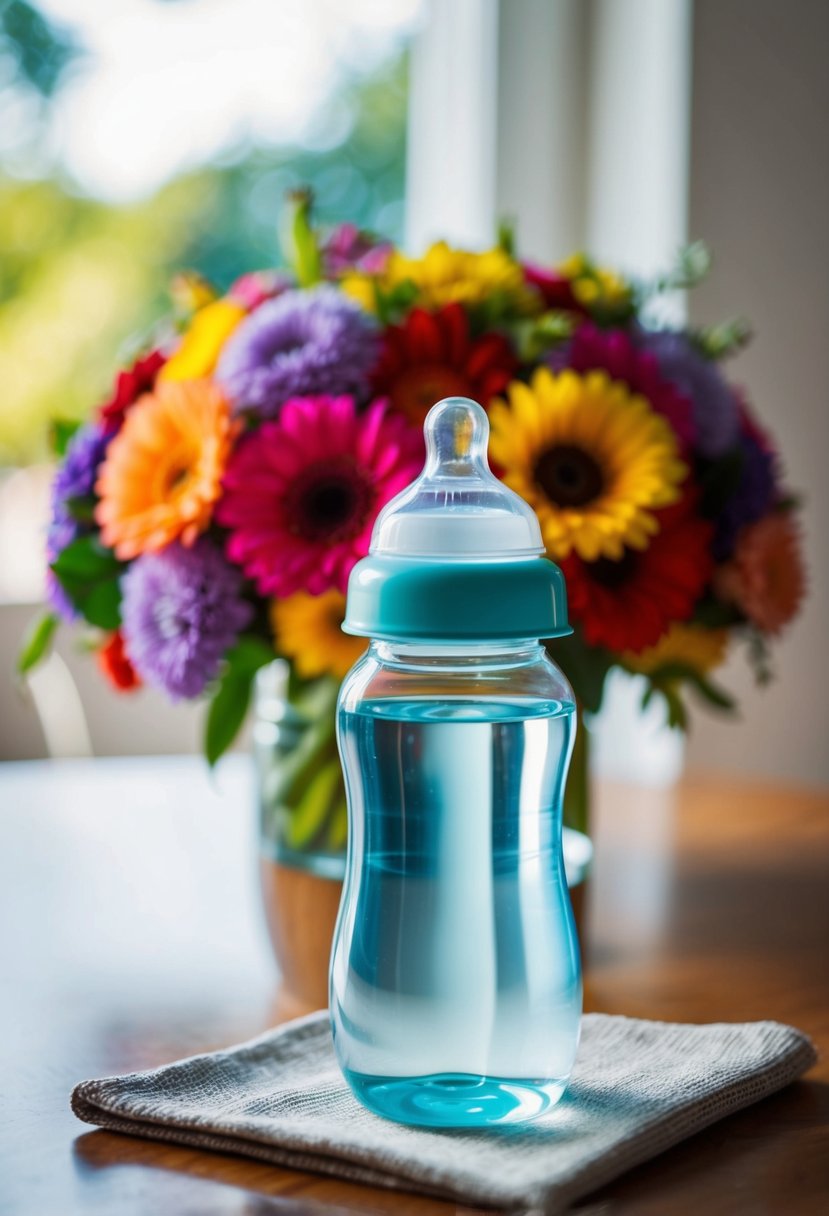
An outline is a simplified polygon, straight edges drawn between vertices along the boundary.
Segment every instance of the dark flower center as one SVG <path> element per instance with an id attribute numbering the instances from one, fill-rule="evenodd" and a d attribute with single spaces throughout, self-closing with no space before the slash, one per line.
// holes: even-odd
<path id="1" fill-rule="evenodd" d="M 533 473 L 534 479 L 548 498 L 559 507 L 566 508 L 584 506 L 599 497 L 604 488 L 604 475 L 600 466 L 590 453 L 575 445 L 560 444 L 549 448 L 542 452 L 537 461 Z"/>
<path id="2" fill-rule="evenodd" d="M 613 590 L 634 578 L 638 564 L 638 553 L 631 549 L 625 549 L 622 557 L 618 560 L 602 557 L 595 561 L 590 563 L 588 569 L 591 580 L 608 589 Z"/>
<path id="3" fill-rule="evenodd" d="M 294 483 L 286 499 L 286 512 L 290 529 L 308 541 L 336 541 L 346 539 L 359 533 L 365 524 L 374 502 L 374 489 L 363 473 L 350 461 L 323 462 L 310 466 Z"/>

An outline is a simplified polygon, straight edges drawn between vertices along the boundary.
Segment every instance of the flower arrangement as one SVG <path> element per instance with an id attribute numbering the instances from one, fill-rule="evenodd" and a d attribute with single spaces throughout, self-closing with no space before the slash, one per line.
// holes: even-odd
<path id="1" fill-rule="evenodd" d="M 292 271 L 244 275 L 222 297 L 193 277 L 178 284 L 179 314 L 116 382 L 110 397 L 73 433 L 63 424 L 48 539 L 50 608 L 25 647 L 20 666 L 27 670 L 43 653 L 59 618 L 92 626 L 100 669 L 120 691 L 153 684 L 173 699 L 209 697 L 205 748 L 212 763 L 231 742 L 244 718 L 255 672 L 279 655 L 291 665 L 290 695 L 317 733 L 289 756 L 275 796 L 294 846 L 341 847 L 345 811 L 331 727 L 337 684 L 366 643 L 340 633 L 348 572 L 366 552 L 378 510 L 416 475 L 423 461 L 421 425 L 429 406 L 446 395 L 471 395 L 490 411 L 492 463 L 501 479 L 535 507 L 549 555 L 565 571 L 575 635 L 554 645 L 583 709 L 598 710 L 607 673 L 614 666 L 645 676 L 647 693 L 664 696 L 672 724 L 685 726 L 687 689 L 726 709 L 731 700 L 710 678 L 733 639 L 743 638 L 761 681 L 769 677 L 768 644 L 796 613 L 805 589 L 795 501 L 784 485 L 778 452 L 722 364 L 748 337 L 739 322 L 705 330 L 654 328 L 647 323 L 655 297 L 667 290 L 693 286 L 707 267 L 700 245 L 684 251 L 675 270 L 655 284 L 634 283 L 578 254 L 554 271 L 518 261 L 508 233 L 489 253 L 466 252 L 439 243 L 416 259 L 344 225 L 328 235 L 313 230 L 307 197 L 293 201 L 288 244 Z"/>

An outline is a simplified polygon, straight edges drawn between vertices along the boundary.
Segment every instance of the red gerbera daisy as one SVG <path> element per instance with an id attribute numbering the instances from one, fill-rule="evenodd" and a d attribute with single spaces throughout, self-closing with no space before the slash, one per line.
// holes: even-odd
<path id="1" fill-rule="evenodd" d="M 218 522 L 230 530 L 226 555 L 241 566 L 263 596 L 288 596 L 302 589 L 316 596 L 334 586 L 344 593 L 351 567 L 368 552 L 373 523 L 380 509 L 412 480 L 423 466 L 422 434 L 410 427 L 402 417 L 388 413 L 386 401 L 377 401 L 358 414 L 351 396 L 291 398 L 282 407 L 278 421 L 268 421 L 244 437 L 231 458 L 224 479 L 224 493 L 215 510 Z"/>
<path id="2" fill-rule="evenodd" d="M 573 554 L 561 563 L 566 579 L 570 612 L 573 620 L 581 624 L 585 639 L 590 645 L 603 646 L 616 653 L 627 651 L 638 652 L 656 643 L 672 623 L 689 619 L 699 597 L 711 576 L 713 565 L 710 549 L 712 525 L 693 512 L 694 499 L 688 495 L 683 501 L 656 514 L 661 528 L 644 551 L 626 548 L 620 560 L 602 558 L 588 563 Z"/>
<path id="3" fill-rule="evenodd" d="M 374 374 L 373 383 L 375 394 L 389 398 L 394 408 L 420 427 L 432 405 L 446 396 L 469 396 L 487 406 L 492 398 L 501 394 L 515 374 L 518 362 L 506 338 L 499 333 L 488 333 L 474 340 L 470 337 L 468 317 L 460 304 L 452 303 L 434 312 L 414 308 L 403 325 L 388 327 L 385 332 L 383 352 Z"/>
<path id="4" fill-rule="evenodd" d="M 148 354 L 136 360 L 130 368 L 118 373 L 111 397 L 99 409 L 99 419 L 107 431 L 119 430 L 127 410 L 139 397 L 152 390 L 157 374 L 166 361 L 166 356 L 159 350 L 153 350 Z"/>

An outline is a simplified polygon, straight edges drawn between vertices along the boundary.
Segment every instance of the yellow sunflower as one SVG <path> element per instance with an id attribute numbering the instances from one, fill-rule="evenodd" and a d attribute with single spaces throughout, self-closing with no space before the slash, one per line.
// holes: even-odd
<path id="1" fill-rule="evenodd" d="M 385 294 L 408 281 L 418 289 L 414 303 L 426 309 L 436 309 L 455 301 L 468 305 L 482 304 L 496 295 L 509 300 L 522 310 L 532 308 L 533 297 L 526 287 L 521 267 L 503 249 L 497 248 L 481 253 L 457 250 L 442 241 L 431 246 L 422 258 L 410 258 L 397 250 L 391 254 L 384 270 L 378 276 L 359 273 L 347 274 L 341 282 L 342 289 L 370 312 L 376 308 L 375 285 Z"/>
<path id="2" fill-rule="evenodd" d="M 536 371 L 529 385 L 515 381 L 508 388 L 508 403 L 496 401 L 490 409 L 492 460 L 503 469 L 503 481 L 528 501 L 537 513 L 548 552 L 556 559 L 566 558 L 573 549 L 586 562 L 603 557 L 619 560 L 625 548 L 644 549 L 659 526 L 651 511 L 677 501 L 687 469 L 678 457 L 677 441 L 668 422 L 622 383 L 610 380 L 604 371 L 592 371 L 583 375 L 567 370 L 555 375 L 545 367 Z"/>
<path id="3" fill-rule="evenodd" d="M 198 379 L 208 376 L 213 372 L 224 344 L 231 334 L 246 315 L 245 309 L 234 301 L 224 298 L 207 303 L 195 313 L 177 349 L 161 370 L 158 377 L 159 381 L 176 381 Z"/>
<path id="4" fill-rule="evenodd" d="M 367 643 L 365 639 L 344 634 L 341 629 L 345 611 L 345 596 L 340 592 L 333 589 L 316 596 L 301 591 L 284 599 L 272 601 L 270 612 L 277 650 L 293 661 L 300 676 L 309 679 L 329 673 L 341 679 L 366 649 Z"/>
<path id="5" fill-rule="evenodd" d="M 719 666 L 725 658 L 729 637 L 728 629 L 712 629 L 693 624 L 673 623 L 656 644 L 636 654 L 626 652 L 622 657 L 624 664 L 632 671 L 648 675 L 667 665 L 678 664 L 689 667 L 703 675 Z"/>

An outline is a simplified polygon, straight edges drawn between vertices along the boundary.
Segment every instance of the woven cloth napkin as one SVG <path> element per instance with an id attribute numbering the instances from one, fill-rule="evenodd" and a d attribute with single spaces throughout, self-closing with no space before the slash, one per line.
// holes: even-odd
<path id="1" fill-rule="evenodd" d="M 350 1180 L 500 1208 L 560 1213 L 579 1198 L 717 1120 L 768 1095 L 794 1080 L 816 1060 L 812 1044 L 799 1030 L 773 1022 L 699 1025 L 670 1024 L 596 1014 L 585 1015 L 577 1063 L 564 1099 L 546 1115 L 528 1125 L 473 1131 L 434 1131 L 404 1127 L 379 1118 L 360 1106 L 346 1087 L 335 1061 L 327 1013 L 320 1012 L 279 1027 L 242 1046 L 186 1059 L 155 1070 L 78 1084 L 71 1105 L 79 1119 L 110 1129 L 160 1140 L 241 1154 L 281 1166 L 324 1173 Z"/>

